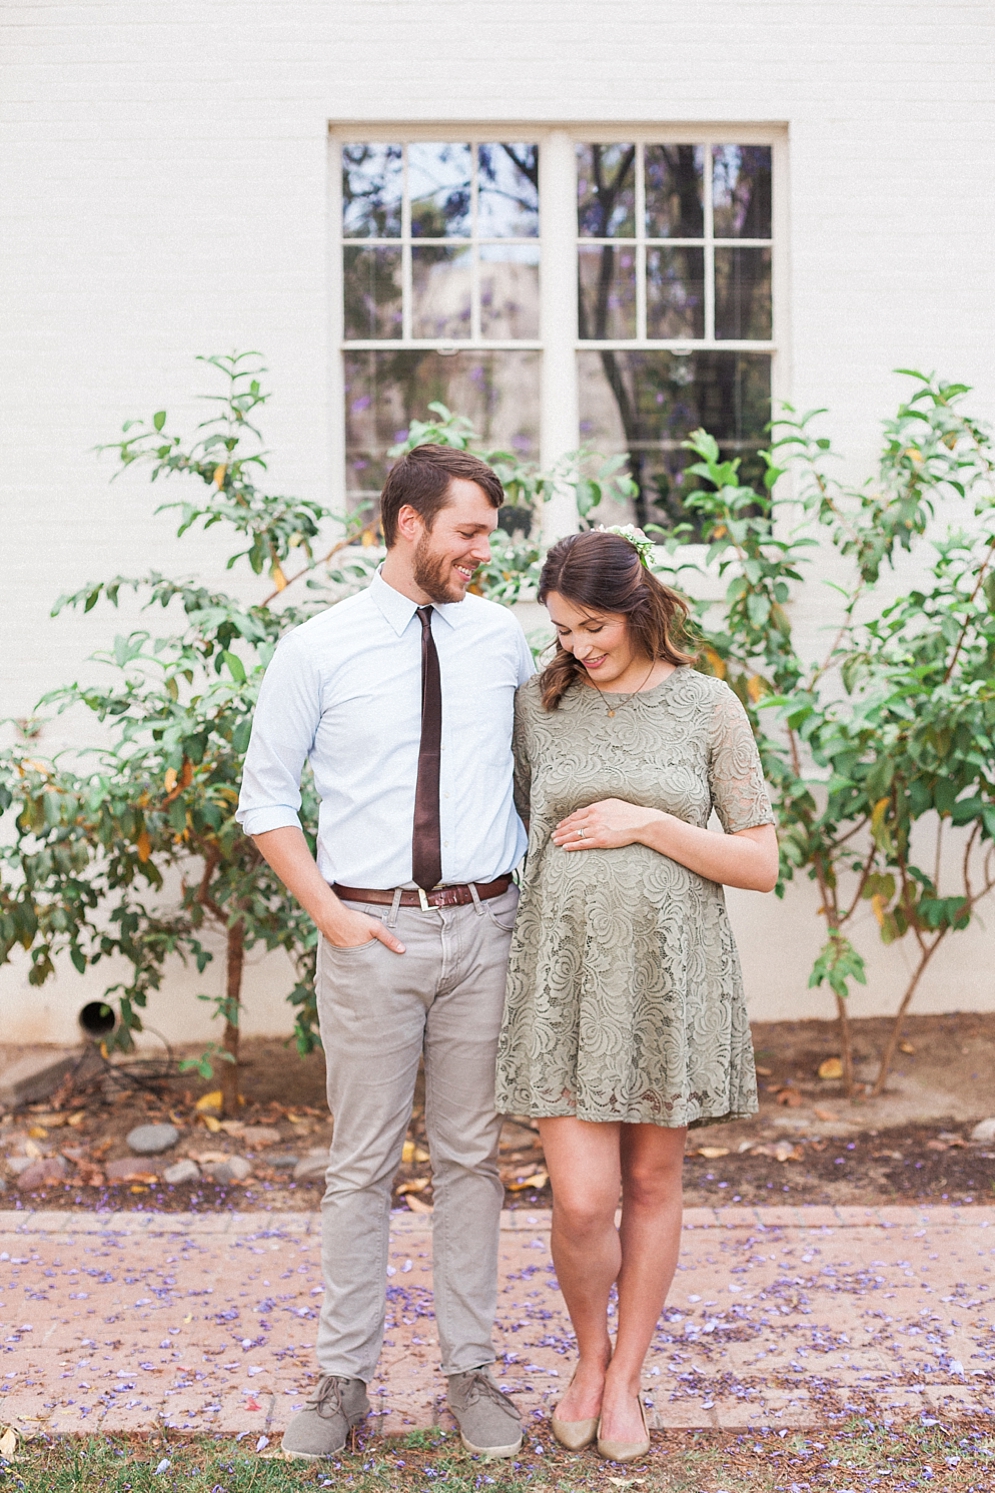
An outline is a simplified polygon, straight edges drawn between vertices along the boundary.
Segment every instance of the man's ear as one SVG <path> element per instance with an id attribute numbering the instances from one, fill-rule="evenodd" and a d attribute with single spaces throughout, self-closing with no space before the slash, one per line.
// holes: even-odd
<path id="1" fill-rule="evenodd" d="M 402 538 L 410 543 L 415 543 L 421 538 L 425 531 L 425 522 L 423 517 L 411 504 L 403 504 L 398 511 L 396 521 L 398 538 Z"/>

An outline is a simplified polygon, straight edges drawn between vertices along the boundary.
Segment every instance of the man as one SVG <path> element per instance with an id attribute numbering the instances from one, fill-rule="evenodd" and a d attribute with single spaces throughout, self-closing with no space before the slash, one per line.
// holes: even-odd
<path id="1" fill-rule="evenodd" d="M 314 920 L 320 933 L 316 995 L 334 1129 L 323 1207 L 322 1258 L 325 1292 L 318 1332 L 319 1385 L 285 1433 L 284 1451 L 307 1459 L 335 1454 L 370 1409 L 365 1386 L 374 1374 L 383 1336 L 391 1188 L 409 1122 L 419 1059 L 425 1057 L 427 1131 L 433 1168 L 435 1309 L 449 1404 L 469 1451 L 513 1456 L 522 1440 L 518 1413 L 490 1377 L 502 1187 L 496 1166 L 500 1123 L 493 1106 L 494 1071 L 509 942 L 518 894 L 510 874 L 524 852 L 525 833 L 513 806 L 511 742 L 514 691 L 534 670 L 528 646 L 510 611 L 467 592 L 477 566 L 486 562 L 503 490 L 493 470 L 466 452 L 425 444 L 398 459 L 380 497 L 387 558 L 369 586 L 285 636 L 263 681 L 245 768 L 238 819 L 272 867 Z M 300 775 L 307 758 L 321 799 L 316 865 L 299 825 Z"/>

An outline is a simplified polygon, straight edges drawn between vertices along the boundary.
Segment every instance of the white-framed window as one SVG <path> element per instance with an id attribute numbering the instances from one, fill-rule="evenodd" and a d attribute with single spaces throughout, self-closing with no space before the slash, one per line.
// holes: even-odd
<path id="1" fill-rule="evenodd" d="M 689 482 L 681 441 L 700 424 L 753 476 L 773 398 L 785 396 L 785 255 L 786 139 L 779 129 L 739 126 L 540 128 L 514 127 L 342 127 L 331 130 L 333 310 L 338 400 L 332 423 L 346 504 L 353 508 L 373 501 L 382 483 L 388 448 L 434 399 L 471 418 L 488 441 L 547 462 L 583 443 L 608 454 L 625 451 L 640 490 L 635 516 L 644 523 L 677 521 Z"/>

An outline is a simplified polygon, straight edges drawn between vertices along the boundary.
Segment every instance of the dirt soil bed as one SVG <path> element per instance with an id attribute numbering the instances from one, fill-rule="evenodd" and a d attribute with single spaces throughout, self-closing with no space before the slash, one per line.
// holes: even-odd
<path id="1" fill-rule="evenodd" d="M 991 1203 L 995 1197 L 995 1148 L 968 1142 L 974 1123 L 995 1113 L 995 1015 L 970 1014 L 910 1018 L 902 1052 L 885 1095 L 846 1100 L 838 1081 L 818 1077 L 819 1067 L 838 1053 L 834 1025 L 822 1022 L 756 1024 L 754 1030 L 762 1108 L 754 1120 L 690 1131 L 687 1144 L 686 1197 L 688 1205 L 789 1202 L 821 1204 L 931 1203 Z M 303 1060 L 280 1041 L 257 1039 L 244 1042 L 243 1103 L 237 1119 L 217 1118 L 195 1108 L 214 1084 L 146 1061 L 127 1076 L 95 1071 L 48 1104 L 27 1107 L 0 1118 L 0 1178 L 7 1187 L 0 1206 L 193 1210 L 318 1207 L 322 1191 L 321 1160 L 332 1130 L 324 1099 L 324 1061 L 320 1051 Z M 538 1134 L 525 1117 L 505 1121 L 500 1162 L 508 1207 L 549 1207 L 550 1196 Z M 431 1208 L 432 1191 L 420 1085 L 408 1141 L 395 1184 L 394 1205 L 418 1212 Z M 124 1138 L 135 1125 L 169 1120 L 181 1134 L 165 1156 L 144 1160 L 145 1174 L 111 1185 L 107 1164 L 131 1155 Z M 187 1156 L 207 1165 L 237 1154 L 251 1163 L 251 1174 L 241 1182 L 222 1186 L 207 1180 L 170 1186 L 160 1172 Z M 869 1083 L 886 1035 L 888 1022 L 870 1020 L 854 1023 L 859 1078 Z M 64 1157 L 65 1179 L 42 1188 L 23 1188 L 16 1172 L 16 1157 Z"/>

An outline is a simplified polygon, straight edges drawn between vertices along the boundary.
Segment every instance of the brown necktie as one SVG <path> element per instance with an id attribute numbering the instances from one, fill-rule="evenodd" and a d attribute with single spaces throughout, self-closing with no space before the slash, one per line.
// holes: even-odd
<path id="1" fill-rule="evenodd" d="M 412 868 L 413 881 L 426 892 L 436 886 L 442 877 L 439 798 L 442 710 L 441 681 L 438 657 L 431 629 L 432 606 L 416 609 L 422 628 L 421 661 L 422 665 L 421 730 L 414 812 Z"/>

